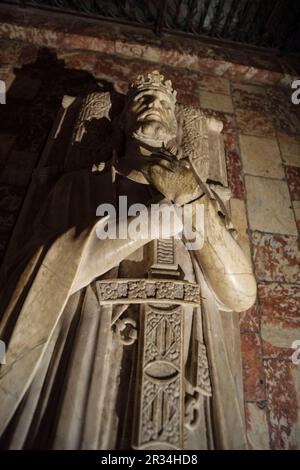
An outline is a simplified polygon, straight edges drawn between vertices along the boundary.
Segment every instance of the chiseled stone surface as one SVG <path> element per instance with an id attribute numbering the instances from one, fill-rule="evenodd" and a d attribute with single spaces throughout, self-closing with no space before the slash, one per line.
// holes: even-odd
<path id="1" fill-rule="evenodd" d="M 300 389 L 300 367 L 289 362 L 272 359 L 264 360 L 266 374 L 267 398 L 270 421 L 271 448 L 279 450 L 282 449 L 299 449 L 300 435 L 300 420 L 299 411 Z"/>
<path id="2" fill-rule="evenodd" d="M 299 231 L 300 231 L 300 201 L 293 201 L 293 205 L 295 216 L 297 226 Z"/>
<path id="3" fill-rule="evenodd" d="M 248 226 L 246 212 L 245 204 L 243 200 L 236 198 L 231 198 L 230 203 L 231 215 L 233 224 L 238 232 L 238 241 L 244 252 L 247 256 L 249 260 L 251 260 L 250 247 L 249 243 L 248 230 Z"/>
<path id="4" fill-rule="evenodd" d="M 257 232 L 252 233 L 253 256 L 256 278 L 261 281 L 273 281 L 289 283 L 295 283 L 300 284 L 300 273 L 299 269 L 300 261 L 300 254 L 298 238 L 294 236 L 284 235 L 276 235 Z"/>
<path id="5" fill-rule="evenodd" d="M 240 329 L 242 332 L 249 331 L 259 333 L 260 324 L 259 311 L 259 310 L 256 304 L 254 304 L 251 308 L 240 314 Z"/>
<path id="6" fill-rule="evenodd" d="M 226 113 L 207 108 L 203 110 L 204 114 L 207 116 L 212 117 L 218 120 L 222 121 L 223 125 L 222 133 L 224 137 L 225 150 L 230 151 L 238 151 L 238 135 L 234 115 Z"/>
<path id="7" fill-rule="evenodd" d="M 78 34 L 73 34 L 69 33 L 61 36 L 61 47 L 73 49 L 86 50 L 108 53 L 109 54 L 114 54 L 116 47 L 116 42 L 110 38 L 106 37 L 90 37 Z"/>
<path id="8" fill-rule="evenodd" d="M 125 56 L 141 58 L 147 60 L 155 62 L 159 62 L 161 54 L 161 49 L 157 47 L 151 46 L 140 45 L 135 43 L 131 43 L 117 40 L 115 43 L 115 49 L 116 53 Z"/>
<path id="9" fill-rule="evenodd" d="M 299 134 L 300 130 L 300 125 L 299 114 L 297 110 L 297 106 L 294 105 L 291 100 L 291 89 L 287 89 L 276 87 L 271 87 L 268 98 L 270 103 L 270 111 L 272 114 L 275 128 L 281 133 L 295 134 Z"/>
<path id="10" fill-rule="evenodd" d="M 282 156 L 283 162 L 287 165 L 300 167 L 300 137 L 285 135 L 287 134 L 280 134 L 280 132 L 277 136 Z"/>
<path id="11" fill-rule="evenodd" d="M 291 194 L 292 200 L 300 200 L 300 167 L 286 166 L 286 174 L 287 180 Z"/>
<path id="12" fill-rule="evenodd" d="M 300 130 L 300 122 L 296 107 L 292 103 L 290 98 L 291 94 L 291 88 L 284 90 L 278 87 L 248 85 L 241 83 L 233 83 L 232 90 L 232 97 L 236 109 L 256 113 L 268 116 L 269 120 L 272 120 L 275 128 L 282 132 L 286 133 L 299 134 Z"/>
<path id="13" fill-rule="evenodd" d="M 221 77 L 216 77 L 212 75 L 204 75 L 199 77 L 199 89 L 207 92 L 227 95 L 230 96 L 230 83 L 228 79 Z"/>
<path id="14" fill-rule="evenodd" d="M 281 160 L 279 148 L 275 138 L 269 138 L 250 136 L 240 134 L 240 141 L 241 155 L 243 163 L 243 169 L 245 174 L 248 174 L 273 178 L 284 178 L 285 175 Z"/>
<path id="15" fill-rule="evenodd" d="M 235 114 L 238 128 L 243 134 L 267 137 L 275 135 L 275 130 L 273 126 L 273 122 L 272 117 L 257 111 L 237 109 Z"/>
<path id="16" fill-rule="evenodd" d="M 244 184 L 242 170 L 242 163 L 240 157 L 238 153 L 234 151 L 226 151 L 225 155 L 226 157 L 227 171 L 228 183 L 232 193 L 232 197 L 243 200 L 244 196 Z"/>
<path id="17" fill-rule="evenodd" d="M 236 109 L 252 110 L 257 112 L 266 113 L 268 112 L 269 103 L 267 94 L 268 88 L 265 86 L 259 86 L 241 83 L 233 82 L 232 87 L 232 98 Z"/>
<path id="18" fill-rule="evenodd" d="M 213 110 L 220 111 L 226 113 L 233 113 L 233 109 L 231 97 L 226 95 L 214 93 L 209 92 L 200 90 L 199 95 L 200 93 L 200 104 L 202 108 L 208 108 Z"/>
<path id="19" fill-rule="evenodd" d="M 253 82 L 261 84 L 272 85 L 278 83 L 278 82 L 281 78 L 281 73 L 274 70 L 275 71 L 270 71 L 262 70 L 260 66 L 259 65 L 256 67 L 249 67 L 248 71 L 245 74 L 245 81 L 249 81 L 253 80 Z"/>
<path id="20" fill-rule="evenodd" d="M 160 72 L 172 82 L 174 89 L 185 91 L 183 92 L 196 95 L 198 87 L 198 79 L 199 75 L 195 72 L 189 71 L 186 73 L 182 73 L 182 71 L 173 67 L 163 65 L 160 69 Z M 145 74 L 144 68 L 146 68 L 145 64 L 143 69 L 139 69 L 139 63 L 135 63 L 135 67 L 131 66 L 131 79 L 135 78 L 137 74 L 141 74 L 141 70 L 143 71 L 142 73 Z M 146 71 L 153 71 L 153 63 L 151 70 L 148 66 L 152 64 L 148 62 Z M 128 78 L 125 79 L 128 81 Z"/>
<path id="21" fill-rule="evenodd" d="M 258 292 L 261 314 L 261 332 L 263 343 L 263 353 L 264 357 L 279 358 L 289 360 L 293 353 L 292 343 L 296 340 L 300 340 L 300 318 L 299 314 L 300 296 L 300 285 L 271 283 L 272 284 L 258 284 Z"/>
<path id="22" fill-rule="evenodd" d="M 245 401 L 260 401 L 265 399 L 264 369 L 263 368 L 261 345 L 259 335 L 253 332 L 242 332 L 241 337 L 242 365 L 243 369 L 244 393 L 244 397 Z"/>
<path id="23" fill-rule="evenodd" d="M 168 65 L 172 65 L 175 67 L 185 67 L 191 69 L 198 69 L 199 59 L 196 53 L 180 50 L 175 47 L 168 47 L 162 49 L 161 54 L 161 63 Z"/>
<path id="24" fill-rule="evenodd" d="M 267 417 L 265 407 L 262 408 L 260 403 L 254 403 L 246 402 L 245 407 L 245 419 L 249 449 L 252 450 L 270 450 L 269 433 Z"/>
<path id="25" fill-rule="evenodd" d="M 258 177 L 246 175 L 245 180 L 247 195 L 247 199 L 250 229 L 266 232 L 285 234 L 297 235 L 297 229 L 292 208 L 287 183 L 283 181 L 267 178 Z"/>

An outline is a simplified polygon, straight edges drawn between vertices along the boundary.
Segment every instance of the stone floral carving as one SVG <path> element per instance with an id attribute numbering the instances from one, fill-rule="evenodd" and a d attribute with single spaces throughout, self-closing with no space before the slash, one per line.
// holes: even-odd
<path id="1" fill-rule="evenodd" d="M 137 280 L 130 280 L 118 279 L 120 280 L 102 281 L 97 281 L 97 285 L 100 303 L 126 303 L 135 302 L 142 303 L 146 301 L 157 302 L 168 302 L 172 301 L 175 304 L 186 304 L 190 303 L 198 306 L 201 300 L 200 289 L 198 285 L 181 281 L 146 279 L 148 280 L 135 279 Z"/>
<path id="2" fill-rule="evenodd" d="M 146 290 L 146 281 L 138 281 L 134 282 L 130 281 L 128 283 L 128 295 L 129 299 L 144 299 L 147 297 Z"/>
<path id="3" fill-rule="evenodd" d="M 122 343 L 126 346 L 132 345 L 136 340 L 137 339 L 137 335 L 136 322 L 134 319 L 130 318 L 126 318 L 122 319 L 119 319 L 114 323 L 116 331 L 117 332 Z"/>

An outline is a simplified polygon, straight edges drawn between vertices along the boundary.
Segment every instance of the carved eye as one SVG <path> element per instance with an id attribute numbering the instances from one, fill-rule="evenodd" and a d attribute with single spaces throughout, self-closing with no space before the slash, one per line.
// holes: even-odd
<path id="1" fill-rule="evenodd" d="M 143 98 L 143 102 L 148 105 L 153 102 L 153 96 L 149 95 L 144 95 Z"/>
<path id="2" fill-rule="evenodd" d="M 161 100 L 161 104 L 167 111 L 171 112 L 172 110 L 172 109 L 168 101 L 164 100 Z"/>

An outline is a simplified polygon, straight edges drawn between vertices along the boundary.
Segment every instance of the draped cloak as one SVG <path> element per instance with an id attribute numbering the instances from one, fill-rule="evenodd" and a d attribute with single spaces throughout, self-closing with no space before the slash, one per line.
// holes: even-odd
<path id="1" fill-rule="evenodd" d="M 151 203 L 154 195 L 149 188 L 120 176 L 113 183 L 109 166 L 103 172 L 94 174 L 86 170 L 72 172 L 62 177 L 54 186 L 34 223 L 35 240 L 21 248 L 14 258 L 20 263 L 25 259 L 26 265 L 1 320 L 1 337 L 7 343 L 6 364 L 1 366 L 0 379 L 0 431 L 2 448 L 43 448 L 68 449 L 129 448 L 128 429 L 130 419 L 120 404 L 132 398 L 128 380 L 137 351 L 133 348 L 130 354 L 112 337 L 110 346 L 107 339 L 111 336 L 111 306 L 99 306 L 93 282 L 71 294 L 72 284 L 81 267 L 81 261 L 95 246 L 95 232 L 100 221 L 95 218 L 96 206 L 102 202 L 116 204 L 118 195 L 128 195 L 128 204 L 136 202 Z M 240 365 L 237 361 L 238 336 L 237 315 L 221 312 L 213 293 L 206 283 L 200 266 L 193 264 L 186 249 L 178 248 L 183 254 L 186 279 L 200 283 L 203 299 L 197 310 L 186 314 L 187 327 L 185 361 L 194 317 L 206 345 L 212 388 L 212 397 L 203 400 L 202 415 L 199 430 L 188 438 L 187 448 L 208 448 L 239 449 L 246 448 L 240 376 Z M 122 276 L 122 268 L 128 274 L 122 263 L 101 276 L 107 278 Z M 128 261 L 138 269 L 143 265 L 141 253 L 137 251 Z"/>

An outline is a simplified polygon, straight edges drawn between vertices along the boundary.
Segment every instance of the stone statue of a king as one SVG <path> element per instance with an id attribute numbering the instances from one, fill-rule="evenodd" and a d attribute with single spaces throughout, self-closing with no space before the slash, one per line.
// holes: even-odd
<path id="1" fill-rule="evenodd" d="M 63 105 L 35 173 L 2 269 L 2 313 L 0 325 L 0 338 L 6 345 L 6 361 L 0 367 L 0 442 L 3 449 L 246 449 L 240 365 L 237 313 L 252 307 L 256 296 L 256 286 L 250 263 L 235 238 L 228 211 L 229 191 L 227 185 L 221 122 L 205 116 L 200 109 L 176 104 L 176 94 L 170 81 L 156 71 L 139 77 L 130 85 L 127 96 L 114 101 L 114 92 L 98 91 L 83 97 L 64 97 Z M 200 244 L 192 244 L 175 225 L 168 236 L 163 236 L 161 229 L 162 220 L 171 206 L 188 210 L 189 221 Z M 154 225 L 155 230 L 146 229 L 146 236 L 130 236 L 128 221 L 136 225 Z M 161 215 L 153 221 L 151 210 L 153 205 L 161 204 Z M 120 201 L 126 201 L 129 217 L 121 216 Z M 199 213 L 204 217 L 201 228 L 196 220 Z M 109 207 L 114 207 L 116 217 L 112 217 Z"/>

